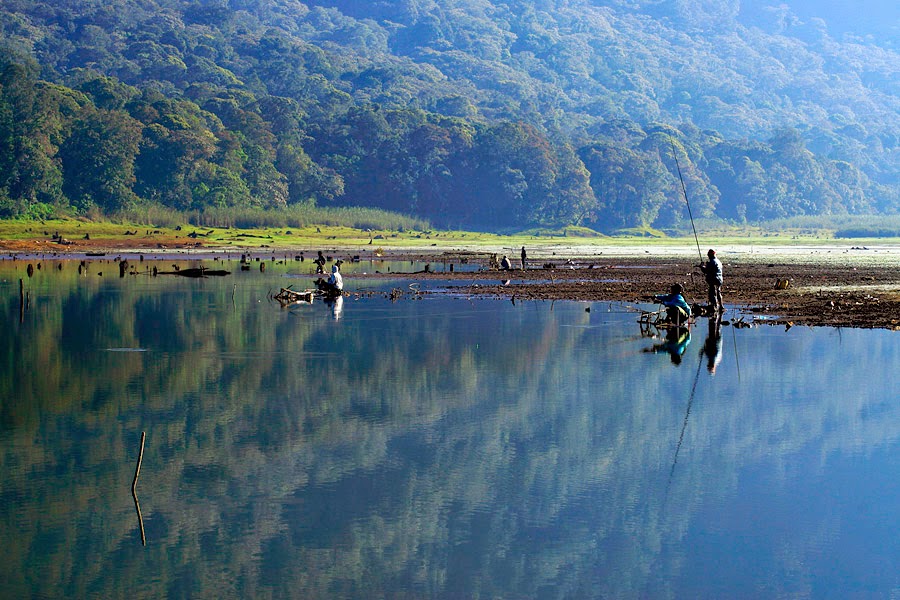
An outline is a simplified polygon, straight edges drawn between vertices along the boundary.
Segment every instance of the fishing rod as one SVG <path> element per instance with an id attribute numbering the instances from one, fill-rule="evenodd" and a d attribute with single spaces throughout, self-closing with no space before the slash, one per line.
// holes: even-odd
<path id="1" fill-rule="evenodd" d="M 676 148 L 674 143 L 674 139 L 670 137 L 670 143 L 672 147 L 673 154 L 684 197 L 686 202 L 693 231 L 700 261 L 703 262 L 703 256 L 700 247 L 697 233 L 692 214 L 692 212 L 682 174 L 677 156 Z"/>

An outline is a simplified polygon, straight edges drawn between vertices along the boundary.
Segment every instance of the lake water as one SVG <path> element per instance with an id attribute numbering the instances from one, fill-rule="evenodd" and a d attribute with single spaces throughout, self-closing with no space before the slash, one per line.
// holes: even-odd
<path id="1" fill-rule="evenodd" d="M 240 272 L 235 262 L 216 265 L 236 272 L 227 277 L 202 279 L 119 275 L 115 262 L 93 263 L 79 276 L 76 263 L 43 263 L 30 279 L 21 260 L 0 264 L 0 301 L 5 317 L 0 356 L 0 536 L 0 597 L 411 598 L 893 598 L 900 596 L 900 333 L 763 326 L 744 330 L 698 322 L 687 341 L 643 337 L 635 314 L 619 304 L 477 300 L 445 295 L 347 298 L 339 308 L 319 302 L 283 308 L 267 298 L 281 287 L 310 288 L 309 261 Z M 347 290 L 408 288 L 409 281 L 354 280 L 353 271 L 374 270 L 376 265 L 347 265 Z M 140 519 L 131 490 L 143 431 L 147 435 L 137 490 Z M 28 295 L 27 311 L 19 313 L 19 279 Z"/>

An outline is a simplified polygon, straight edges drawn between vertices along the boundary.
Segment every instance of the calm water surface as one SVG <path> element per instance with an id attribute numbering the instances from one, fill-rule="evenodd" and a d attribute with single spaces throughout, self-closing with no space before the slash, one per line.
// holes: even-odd
<path id="1" fill-rule="evenodd" d="M 896 598 L 900 593 L 900 403 L 900 333 L 877 331 L 768 327 L 741 329 L 698 322 L 688 340 L 643 337 L 634 314 L 618 304 L 481 300 L 444 296 L 390 301 L 380 296 L 283 308 L 266 297 L 283 286 L 309 287 L 309 262 L 250 269 L 221 278 L 119 277 L 116 263 L 93 263 L 79 276 L 76 263 L 46 263 L 29 279 L 24 262 L 0 264 L 0 300 L 5 316 L 0 357 L 0 530 L 0 597 L 581 598 Z M 374 265 L 348 265 L 347 289 L 408 289 L 408 281 L 354 280 L 353 271 L 374 270 Z M 137 492 L 146 542 L 131 491 L 142 431 L 147 435 Z M 29 295 L 29 309 L 19 317 L 19 279 Z"/>

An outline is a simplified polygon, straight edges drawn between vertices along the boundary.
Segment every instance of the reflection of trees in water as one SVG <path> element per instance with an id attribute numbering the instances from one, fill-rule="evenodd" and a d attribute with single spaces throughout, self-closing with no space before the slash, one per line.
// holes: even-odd
<path id="1" fill-rule="evenodd" d="M 6 517 L 2 535 L 10 563 L 23 574 L 34 570 L 36 555 L 56 567 L 40 580 L 11 583 L 18 589 L 44 594 L 68 588 L 115 595 L 138 581 L 160 576 L 170 590 L 242 595 L 365 596 L 401 589 L 432 596 L 529 594 L 548 586 L 558 595 L 639 595 L 651 580 L 663 581 L 680 569 L 677 563 L 659 564 L 660 549 L 684 536 L 710 470 L 720 475 L 724 492 L 734 488 L 739 467 L 815 444 L 825 452 L 891 437 L 886 419 L 861 419 L 860 408 L 894 413 L 871 398 L 854 407 L 826 392 L 816 404 L 793 406 L 789 390 L 801 386 L 828 389 L 827 371 L 840 367 L 841 354 L 822 352 L 817 371 L 777 370 L 798 360 L 798 348 L 771 343 L 741 357 L 745 378 L 762 373 L 771 384 L 738 383 L 721 375 L 701 381 L 664 513 L 662 496 L 695 370 L 664 368 L 618 338 L 619 328 L 560 328 L 573 314 L 533 302 L 495 314 L 476 303 L 465 315 L 428 316 L 428 303 L 407 302 L 385 312 L 390 318 L 333 321 L 325 311 L 289 313 L 256 301 L 259 290 L 249 290 L 231 307 L 231 285 L 153 282 L 152 291 L 73 279 L 70 294 L 37 302 L 42 316 L 6 338 L 2 351 L 12 376 L 2 380 L 12 404 L 4 404 L 1 464 L 54 478 L 56 489 L 40 492 L 29 479 L 5 482 L 4 497 L 34 499 Z M 141 549 L 126 483 L 131 481 L 136 440 L 143 428 L 149 432 L 140 485 L 149 546 Z M 833 424 L 836 419 L 868 435 L 848 438 Z M 96 348 L 147 348 L 150 352 L 99 353 Z M 89 513 L 107 515 L 108 523 L 84 517 Z M 69 555 L 92 557 L 86 564 Z"/>

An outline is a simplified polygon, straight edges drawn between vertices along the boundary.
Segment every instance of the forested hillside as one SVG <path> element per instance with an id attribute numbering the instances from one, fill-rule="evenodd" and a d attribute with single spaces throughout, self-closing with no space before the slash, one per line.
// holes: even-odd
<path id="1" fill-rule="evenodd" d="M 299 204 L 371 206 L 426 217 L 438 226 L 495 229 L 581 224 L 604 230 L 635 226 L 678 227 L 687 217 L 677 171 L 680 166 L 695 215 L 754 222 L 786 216 L 828 214 L 892 214 L 900 212 L 900 55 L 896 49 L 898 10 L 895 4 L 876 0 L 854 20 L 836 3 L 766 3 L 731 0 L 421 0 L 359 2 L 355 0 L 1 0 L 0 5 L 0 216 L 42 216 L 62 211 L 107 213 L 150 204 L 181 210 L 252 206 L 275 208 Z"/>

